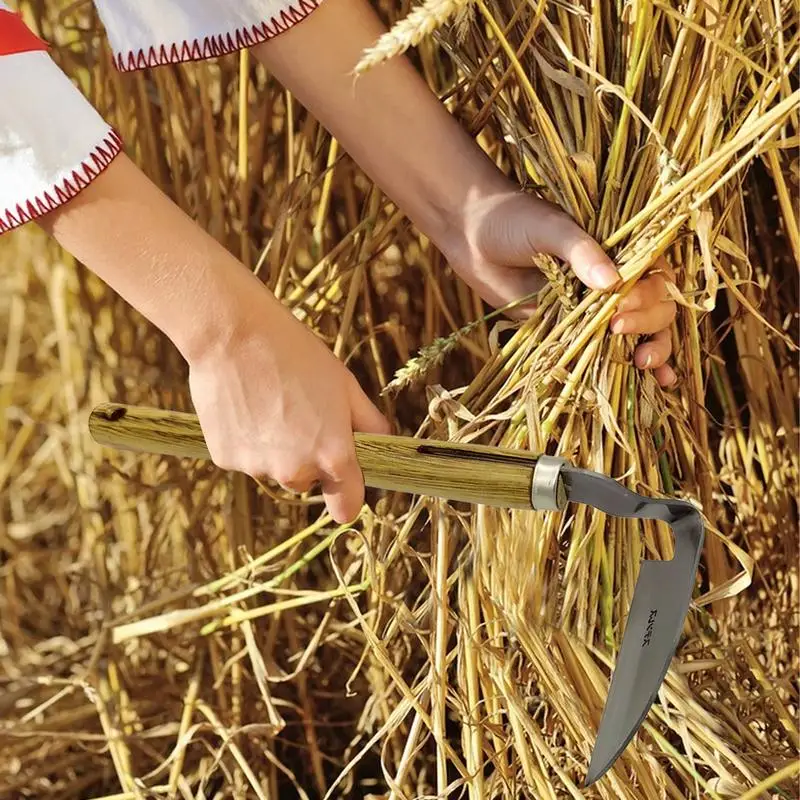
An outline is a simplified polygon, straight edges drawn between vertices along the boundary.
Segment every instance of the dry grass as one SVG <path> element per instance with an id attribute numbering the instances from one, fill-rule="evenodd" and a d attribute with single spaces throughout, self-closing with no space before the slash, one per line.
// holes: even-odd
<path id="1" fill-rule="evenodd" d="M 393 796 L 672 798 L 797 797 L 798 609 L 797 488 L 798 47 L 800 30 L 792 3 L 530 4 L 475 1 L 467 32 L 443 29 L 411 52 L 430 83 L 496 160 L 526 186 L 570 211 L 614 253 L 631 285 L 663 252 L 675 267 L 681 308 L 674 334 L 680 388 L 667 394 L 629 365 L 632 343 L 612 341 L 605 328 L 617 300 L 584 293 L 554 261 L 541 264 L 551 281 L 532 320 L 504 334 L 428 246 L 281 87 L 238 58 L 123 76 L 95 57 L 97 24 L 81 5 L 41 19 L 46 35 L 64 44 L 62 63 L 122 133 L 135 158 L 176 200 L 241 257 L 335 349 L 405 432 L 558 452 L 646 493 L 674 493 L 700 503 L 710 525 L 696 600 L 659 702 L 614 770 L 588 792 L 580 790 L 641 557 L 669 555 L 670 541 L 662 529 L 573 507 L 562 517 L 375 496 L 352 529 L 337 529 L 314 502 L 297 502 L 199 464 L 103 451 L 90 441 L 85 422 L 90 407 L 104 400 L 188 408 L 184 366 L 162 337 L 31 228 L 0 243 L 0 321 L 4 326 L 0 430 L 0 792 L 5 797 L 164 797 Z M 403 49 L 445 21 L 419 13 L 401 31 Z"/>

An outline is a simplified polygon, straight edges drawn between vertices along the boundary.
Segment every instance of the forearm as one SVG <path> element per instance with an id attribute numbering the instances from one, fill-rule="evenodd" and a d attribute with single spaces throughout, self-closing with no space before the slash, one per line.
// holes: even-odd
<path id="1" fill-rule="evenodd" d="M 435 242 L 441 242 L 459 222 L 460 213 L 471 193 L 485 194 L 508 189 L 502 176 L 440 102 L 405 57 L 396 57 L 354 79 L 353 70 L 363 52 L 386 30 L 366 0 L 326 0 L 309 18 L 272 40 L 252 49 L 255 55 L 339 141 L 341 145 L 394 202 Z"/>
<path id="2" fill-rule="evenodd" d="M 263 314 L 265 306 L 278 306 L 278 302 L 254 276 L 220 244 L 197 225 L 147 178 L 124 154 L 120 154 L 107 169 L 75 198 L 39 220 L 39 224 L 64 247 L 169 337 L 186 358 L 190 358 L 210 345 L 235 335 L 237 329 L 246 324 L 248 315 Z"/>

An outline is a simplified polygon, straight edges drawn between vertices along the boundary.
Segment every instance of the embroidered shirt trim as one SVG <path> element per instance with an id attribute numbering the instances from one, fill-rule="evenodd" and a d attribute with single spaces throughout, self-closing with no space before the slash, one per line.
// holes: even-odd
<path id="1" fill-rule="evenodd" d="M 114 62 L 119 71 L 128 72 L 163 65 L 202 60 L 215 57 L 254 46 L 277 36 L 303 20 L 317 8 L 322 0 L 297 0 L 295 4 L 290 4 L 269 19 L 252 25 L 242 26 L 228 32 L 183 40 L 157 46 L 114 52 Z"/>
<path id="2" fill-rule="evenodd" d="M 68 175 L 52 186 L 50 190 L 23 200 L 13 207 L 0 210 L 0 234 L 20 226 L 54 210 L 76 196 L 113 162 L 114 158 L 123 150 L 122 141 L 118 133 L 112 129 Z"/>

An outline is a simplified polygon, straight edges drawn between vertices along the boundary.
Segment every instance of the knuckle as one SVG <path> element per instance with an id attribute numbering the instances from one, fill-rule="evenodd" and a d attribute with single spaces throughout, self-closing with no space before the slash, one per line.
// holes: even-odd
<path id="1" fill-rule="evenodd" d="M 238 460 L 238 470 L 254 478 L 261 478 L 267 473 L 266 466 L 260 459 L 253 457 L 243 457 Z"/>
<path id="2" fill-rule="evenodd" d="M 310 490 L 312 483 L 311 481 L 292 481 L 290 482 L 279 482 L 281 487 L 292 492 L 300 494 L 304 493 Z"/>
<path id="3" fill-rule="evenodd" d="M 351 471 L 352 461 L 351 453 L 343 448 L 320 455 L 319 460 L 319 466 L 328 478 L 335 481 L 342 480 Z"/>
<path id="4" fill-rule="evenodd" d="M 662 259 L 656 266 L 657 271 L 655 271 L 652 277 L 657 279 L 659 286 L 664 287 L 668 284 L 674 284 L 676 280 L 676 273 L 666 261 Z"/>
<path id="5" fill-rule="evenodd" d="M 299 465 L 294 467 L 282 465 L 271 470 L 270 477 L 278 483 L 289 488 L 294 488 L 295 486 L 302 485 L 305 479 L 304 471 Z"/>
<path id="6" fill-rule="evenodd" d="M 263 464 L 256 453 L 252 453 L 238 448 L 226 440 L 213 442 L 207 439 L 207 445 L 211 459 L 215 466 L 224 472 L 238 472 L 246 474 L 252 477 L 257 477 L 263 473 Z"/>
<path id="7" fill-rule="evenodd" d="M 220 471 L 227 472 L 232 472 L 237 471 L 237 467 L 232 460 L 225 458 L 212 458 L 213 462 Z"/>
<path id="8" fill-rule="evenodd" d="M 225 472 L 244 471 L 242 465 L 231 453 L 224 449 L 220 450 L 209 445 L 208 447 L 211 458 L 216 467 Z"/>
<path id="9" fill-rule="evenodd" d="M 662 350 L 669 346 L 671 348 L 672 338 L 672 333 L 669 326 L 666 326 L 655 332 L 648 341 Z"/>
<path id="10" fill-rule="evenodd" d="M 665 294 L 665 290 L 663 280 L 658 276 L 651 276 L 645 280 L 638 286 L 639 292 L 638 298 L 640 301 L 642 309 L 646 309 L 656 305 L 662 300 Z"/>

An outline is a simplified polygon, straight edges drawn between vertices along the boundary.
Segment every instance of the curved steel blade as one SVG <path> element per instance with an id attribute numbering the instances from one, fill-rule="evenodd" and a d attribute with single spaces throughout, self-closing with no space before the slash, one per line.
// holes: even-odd
<path id="1" fill-rule="evenodd" d="M 657 695 L 677 646 L 691 599 L 704 538 L 702 515 L 686 501 L 647 498 L 630 491 L 608 476 L 565 465 L 561 471 L 569 501 L 590 505 L 612 516 L 660 520 L 668 524 L 674 534 L 675 546 L 672 561 L 645 560 L 641 566 L 616 666 L 584 785 L 588 786 L 597 781 L 613 764 L 640 727 Z"/>

